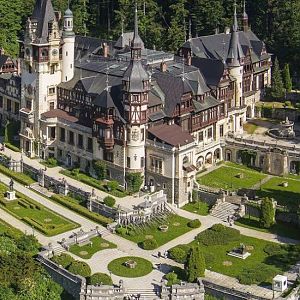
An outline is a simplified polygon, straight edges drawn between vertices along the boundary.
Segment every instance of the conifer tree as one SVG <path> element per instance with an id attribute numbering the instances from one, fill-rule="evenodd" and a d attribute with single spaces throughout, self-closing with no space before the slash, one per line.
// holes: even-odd
<path id="1" fill-rule="evenodd" d="M 267 197 L 265 198 L 263 198 L 261 204 L 261 211 L 260 222 L 262 227 L 265 228 L 270 228 L 275 222 L 275 208 L 274 208 L 272 200 Z"/>
<path id="2" fill-rule="evenodd" d="M 274 66 L 272 79 L 272 83 L 271 94 L 273 98 L 278 99 L 282 98 L 284 95 L 284 89 L 281 72 L 279 67 L 279 63 L 277 57 L 275 60 Z"/>
<path id="3" fill-rule="evenodd" d="M 186 267 L 187 278 L 188 282 L 194 282 L 196 281 L 198 277 L 203 277 L 205 272 L 205 260 L 203 255 L 201 252 L 199 247 L 193 247 L 191 250 L 187 260 Z"/>
<path id="4" fill-rule="evenodd" d="M 287 93 L 290 93 L 292 89 L 292 82 L 290 74 L 289 65 L 290 64 L 285 64 L 283 71 L 283 79 L 284 87 Z"/>

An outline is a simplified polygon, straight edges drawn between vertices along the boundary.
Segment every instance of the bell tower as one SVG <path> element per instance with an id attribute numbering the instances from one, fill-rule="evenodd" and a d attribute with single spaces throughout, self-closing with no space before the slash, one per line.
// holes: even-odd
<path id="1" fill-rule="evenodd" d="M 131 45 L 131 58 L 130 63 L 123 77 L 123 101 L 125 118 L 127 122 L 127 169 L 138 171 L 143 171 L 145 166 L 145 150 L 146 130 L 146 126 L 148 119 L 147 111 L 148 109 L 148 99 L 150 87 L 149 78 L 148 74 L 143 66 L 141 58 L 144 45 L 142 40 L 139 35 L 138 30 L 138 25 L 137 6 L 135 6 L 135 19 L 134 36 Z"/>

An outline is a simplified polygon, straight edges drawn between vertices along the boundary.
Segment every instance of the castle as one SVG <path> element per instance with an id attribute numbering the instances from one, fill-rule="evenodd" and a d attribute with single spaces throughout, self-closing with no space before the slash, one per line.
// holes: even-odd
<path id="1" fill-rule="evenodd" d="M 117 180 L 126 187 L 126 173 L 142 173 L 145 184 L 150 190 L 164 189 L 170 203 L 181 206 L 190 200 L 197 172 L 222 160 L 232 160 L 224 154 L 225 138 L 243 132 L 243 125 L 247 118 L 255 117 L 255 104 L 271 81 L 271 56 L 267 53 L 264 43 L 258 39 L 248 26 L 248 17 L 245 11 L 242 17 L 242 30 L 238 30 L 238 20 L 235 6 L 232 30 L 224 33 L 188 39 L 182 46 L 177 56 L 161 51 L 146 49 L 139 34 L 136 8 L 134 32 L 123 33 L 117 41 L 105 41 L 95 38 L 76 36 L 73 30 L 73 15 L 70 9 L 66 10 L 62 19 L 53 9 L 51 0 L 37 0 L 32 15 L 27 22 L 24 40 L 21 46 L 21 75 L 0 76 L 0 113 L 3 121 L 13 118 L 8 113 L 9 102 L 13 116 L 21 121 L 20 142 L 23 152 L 30 157 L 55 158 L 69 167 L 77 166 L 86 171 L 91 169 L 93 160 L 105 160 L 110 178 Z M 10 94 L 12 84 L 15 90 L 14 96 Z"/>

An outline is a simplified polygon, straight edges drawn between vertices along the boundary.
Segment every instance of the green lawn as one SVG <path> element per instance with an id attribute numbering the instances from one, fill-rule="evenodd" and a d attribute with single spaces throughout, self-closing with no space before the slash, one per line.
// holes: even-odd
<path id="1" fill-rule="evenodd" d="M 249 188 L 260 182 L 260 180 L 265 179 L 266 175 L 242 165 L 234 164 L 230 164 L 226 163 L 226 164 L 215 170 L 205 175 L 197 177 L 197 180 L 199 184 L 215 188 L 231 190 L 236 190 L 242 188 Z M 243 178 L 238 178 L 238 174 L 243 174 Z"/>
<path id="2" fill-rule="evenodd" d="M 263 197 L 269 197 L 275 199 L 279 205 L 287 205 L 291 207 L 298 207 L 300 203 L 300 180 L 294 180 L 287 178 L 273 177 L 264 184 L 263 183 L 261 191 L 257 191 L 258 196 Z M 282 184 L 284 182 L 288 182 L 288 187 L 283 187 Z"/>
<path id="3" fill-rule="evenodd" d="M 210 208 L 208 204 L 204 202 L 200 201 L 195 201 L 197 202 L 193 202 L 189 203 L 181 208 L 189 212 L 194 213 L 205 216 L 209 214 L 209 210 Z"/>
<path id="4" fill-rule="evenodd" d="M 91 258 L 96 252 L 107 249 L 117 248 L 116 244 L 111 243 L 104 239 L 99 237 L 95 237 L 91 239 L 92 245 L 85 245 L 81 246 L 76 244 L 77 245 L 72 245 L 69 250 L 72 253 L 82 258 L 87 259 Z"/>
<path id="5" fill-rule="evenodd" d="M 57 214 L 31 199 L 24 195 L 20 193 L 16 192 L 17 199 L 13 201 L 7 201 L 4 197 L 4 193 L 9 189 L 4 185 L 0 183 L 0 206 L 9 213 L 15 217 L 28 224 L 37 230 L 44 234 L 48 236 L 52 236 L 74 229 L 80 226 L 76 223 L 69 220 L 64 217 Z"/>
<path id="6" fill-rule="evenodd" d="M 243 126 L 244 131 L 248 133 L 249 134 L 253 134 L 256 130 L 258 127 L 256 124 L 249 123 L 245 123 Z"/>
<path id="7" fill-rule="evenodd" d="M 157 241 L 158 247 L 165 244 L 170 241 L 186 233 L 192 229 L 187 224 L 190 220 L 177 215 L 172 215 L 168 217 L 167 221 L 162 224 L 164 225 L 168 225 L 168 232 L 163 232 L 158 228 L 160 224 L 156 224 L 151 226 L 147 226 L 146 229 L 139 229 L 136 227 L 129 231 L 129 234 L 125 234 L 121 236 L 138 244 L 139 246 L 144 240 L 153 238 Z"/>
<path id="8" fill-rule="evenodd" d="M 144 276 L 148 274 L 153 270 L 153 266 L 151 262 L 147 260 L 140 257 L 121 257 L 123 258 L 119 258 L 112 261 L 108 264 L 108 270 L 112 272 L 114 274 L 118 276 L 131 278 Z M 132 261 L 131 260 L 136 262 L 137 264 L 135 268 L 130 268 L 126 266 L 125 267 L 125 262 L 130 261 Z"/>
<path id="9" fill-rule="evenodd" d="M 261 228 L 260 226 L 259 219 L 255 217 L 250 217 L 245 216 L 244 218 L 238 219 L 235 223 L 236 225 L 260 231 L 269 233 L 273 233 L 283 237 L 287 237 L 293 239 L 300 240 L 300 232 L 299 228 L 295 227 L 294 228 L 291 224 L 279 223 L 274 224 L 270 229 Z"/>
<path id="10" fill-rule="evenodd" d="M 117 189 L 112 191 L 109 191 L 106 186 L 104 181 L 99 180 L 88 175 L 86 173 L 80 172 L 76 175 L 69 170 L 63 170 L 59 172 L 64 175 L 84 183 L 90 186 L 105 192 L 112 195 L 113 196 L 121 198 L 126 196 L 129 194 L 128 193 L 120 188 Z"/>

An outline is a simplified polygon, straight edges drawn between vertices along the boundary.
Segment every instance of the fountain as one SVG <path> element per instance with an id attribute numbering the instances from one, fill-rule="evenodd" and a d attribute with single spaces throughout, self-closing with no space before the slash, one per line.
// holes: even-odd
<path id="1" fill-rule="evenodd" d="M 275 128 L 271 129 L 266 133 L 270 136 L 274 138 L 281 139 L 293 139 L 295 138 L 294 123 L 294 122 L 289 120 L 287 116 L 285 120 L 280 122 L 280 128 Z"/>

